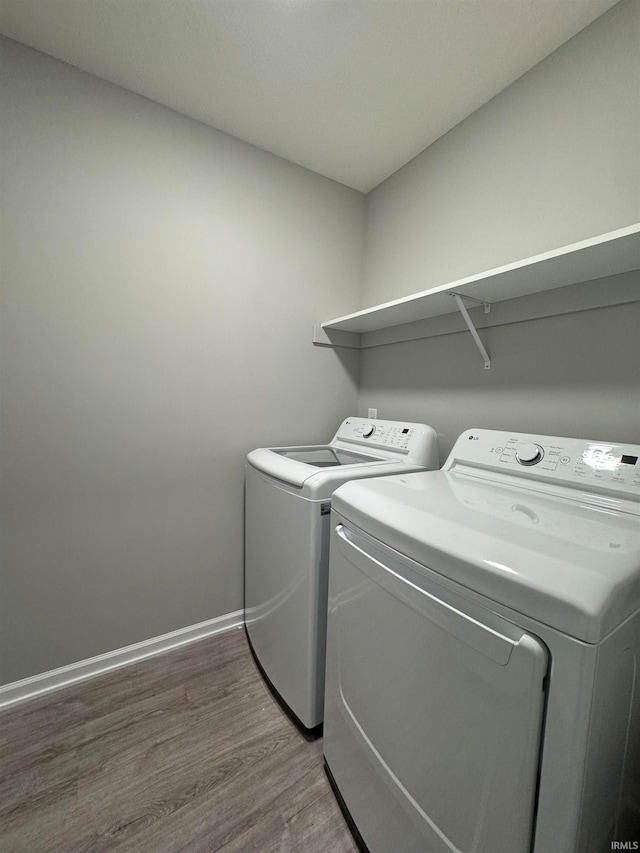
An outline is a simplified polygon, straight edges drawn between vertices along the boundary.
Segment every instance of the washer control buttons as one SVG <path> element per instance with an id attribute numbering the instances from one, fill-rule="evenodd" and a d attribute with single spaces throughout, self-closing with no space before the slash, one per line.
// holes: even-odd
<path id="1" fill-rule="evenodd" d="M 526 466 L 531 466 L 536 464 L 541 461 L 544 455 L 544 451 L 539 445 L 532 443 L 526 443 L 518 446 L 516 450 L 516 461 L 520 464 Z"/>

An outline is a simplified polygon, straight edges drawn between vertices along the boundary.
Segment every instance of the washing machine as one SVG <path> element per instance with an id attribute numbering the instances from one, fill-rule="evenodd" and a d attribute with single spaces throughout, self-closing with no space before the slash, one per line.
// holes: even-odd
<path id="1" fill-rule="evenodd" d="M 349 417 L 343 421 L 329 445 L 320 445 L 256 449 L 248 454 L 246 471 L 245 534 L 245 625 L 252 651 L 269 684 L 302 729 L 315 734 L 322 722 L 331 498 L 335 489 L 345 481 L 438 467 L 437 437 L 430 425 Z"/>
<path id="2" fill-rule="evenodd" d="M 323 750 L 329 777 L 360 844 L 373 853 L 592 853 L 640 847 L 640 446 L 477 429 L 461 434 L 442 470 L 347 483 L 335 492 L 333 502 Z"/>

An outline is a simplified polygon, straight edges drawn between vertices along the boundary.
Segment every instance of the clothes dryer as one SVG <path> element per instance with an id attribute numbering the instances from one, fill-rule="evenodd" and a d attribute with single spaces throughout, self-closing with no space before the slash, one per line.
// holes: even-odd
<path id="1" fill-rule="evenodd" d="M 331 498 L 335 489 L 346 481 L 438 467 L 437 435 L 429 425 L 351 417 L 342 422 L 330 444 L 257 449 L 248 454 L 246 471 L 245 540 L 245 626 L 253 652 L 269 683 L 303 729 L 314 730 L 322 723 Z"/>
<path id="2" fill-rule="evenodd" d="M 640 845 L 640 447 L 611 443 L 473 429 L 460 436 L 442 470 L 345 484 L 334 493 L 329 594 L 324 749 L 326 766 L 345 810 L 370 853 L 454 853 L 597 853 Z"/>

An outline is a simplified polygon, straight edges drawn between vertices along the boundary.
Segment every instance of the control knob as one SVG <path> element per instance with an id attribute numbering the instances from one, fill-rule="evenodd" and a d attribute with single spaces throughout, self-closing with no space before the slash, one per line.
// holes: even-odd
<path id="1" fill-rule="evenodd" d="M 374 434 L 375 430 L 375 425 L 365 425 L 363 429 L 363 437 L 368 438 L 372 436 Z"/>
<path id="2" fill-rule="evenodd" d="M 534 443 L 526 443 L 518 446 L 516 450 L 516 461 L 520 464 L 526 466 L 531 466 L 537 464 L 543 458 L 544 452 L 540 446 Z"/>

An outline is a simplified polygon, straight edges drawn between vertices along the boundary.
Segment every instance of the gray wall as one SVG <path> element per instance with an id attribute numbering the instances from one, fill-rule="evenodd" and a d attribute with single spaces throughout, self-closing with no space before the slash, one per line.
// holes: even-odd
<path id="1" fill-rule="evenodd" d="M 311 346 L 311 327 L 318 319 L 359 307 L 365 200 L 357 193 L 3 38 L 1 44 L 4 65 L 1 154 L 2 360 L 2 553 L 0 583 L 0 681 L 8 682 L 238 610 L 243 604 L 243 464 L 247 451 L 261 445 L 328 440 L 342 418 L 356 410 L 358 354 Z"/>
<path id="2" fill-rule="evenodd" d="M 363 307 L 396 298 L 640 221 L 640 52 L 640 3 L 622 2 L 493 99 L 368 195 L 367 246 Z M 381 417 L 404 417 L 431 422 L 439 432 L 443 460 L 460 431 L 475 426 L 640 442 L 640 323 L 637 304 L 499 326 L 482 333 L 494 363 L 487 372 L 467 332 L 362 351 L 359 413 L 375 405 Z M 556 297 L 543 295 L 527 300 L 525 316 L 545 315 Z M 600 283 L 613 294 L 630 281 L 619 277 Z M 576 309 L 583 304 L 580 285 L 573 292 Z"/>

